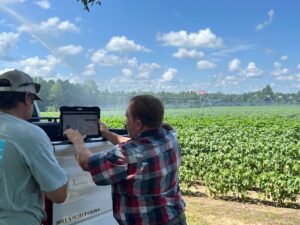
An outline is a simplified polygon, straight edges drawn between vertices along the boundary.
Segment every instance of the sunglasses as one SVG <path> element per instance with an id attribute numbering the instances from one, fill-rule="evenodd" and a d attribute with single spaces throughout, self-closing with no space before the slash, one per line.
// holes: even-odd
<path id="1" fill-rule="evenodd" d="M 27 86 L 32 85 L 34 85 L 36 93 L 38 93 L 40 90 L 41 85 L 37 83 L 22 83 L 24 84 L 20 84 L 19 87 Z"/>

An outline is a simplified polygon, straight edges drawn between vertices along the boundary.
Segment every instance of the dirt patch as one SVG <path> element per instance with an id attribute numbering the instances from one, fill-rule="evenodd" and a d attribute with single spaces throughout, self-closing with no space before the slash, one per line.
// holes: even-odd
<path id="1" fill-rule="evenodd" d="M 197 187 L 197 192 L 194 191 L 192 195 L 185 195 L 184 198 L 187 205 L 187 209 L 186 213 L 188 222 L 189 225 L 300 225 L 300 209 L 297 202 L 293 208 L 279 207 L 260 200 L 254 200 L 247 203 L 240 202 L 235 198 L 229 196 L 227 200 L 221 199 L 214 199 L 208 196 L 205 187 Z M 257 194 L 253 193 L 251 194 L 254 196 Z"/>
<path id="2" fill-rule="evenodd" d="M 300 225 L 300 210 L 298 209 L 281 208 L 277 207 L 236 202 L 230 202 L 222 200 L 213 199 L 205 197 L 184 196 L 187 205 L 187 209 L 186 213 L 189 225 L 247 225 L 251 224 L 256 225 Z"/>

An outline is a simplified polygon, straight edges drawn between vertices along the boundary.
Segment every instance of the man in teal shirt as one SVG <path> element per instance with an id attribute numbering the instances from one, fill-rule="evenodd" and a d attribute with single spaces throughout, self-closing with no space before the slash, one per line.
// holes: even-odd
<path id="1" fill-rule="evenodd" d="M 32 116 L 34 100 L 41 100 L 37 95 L 41 85 L 34 83 L 32 79 L 27 73 L 16 70 L 12 70 L 0 75 L 0 225 L 34 225 L 41 224 L 46 216 L 44 209 L 45 195 L 50 200 L 56 203 L 60 203 L 64 202 L 67 196 L 67 176 L 65 172 L 59 165 L 54 155 L 54 149 L 47 135 L 43 130 L 27 121 Z"/>

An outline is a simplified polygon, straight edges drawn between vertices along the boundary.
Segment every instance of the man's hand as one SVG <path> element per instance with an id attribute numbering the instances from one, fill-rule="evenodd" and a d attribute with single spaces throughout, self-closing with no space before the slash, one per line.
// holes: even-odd
<path id="1" fill-rule="evenodd" d="M 75 145 L 76 144 L 83 144 L 84 142 L 84 138 L 85 140 L 86 135 L 82 135 L 78 130 L 74 130 L 70 128 L 64 131 L 64 135 Z"/>
<path id="2" fill-rule="evenodd" d="M 114 144 L 119 144 L 124 142 L 128 142 L 126 141 L 130 140 L 130 138 L 119 135 L 108 130 L 107 126 L 105 125 L 107 124 L 101 123 L 100 124 L 100 131 L 103 137 L 107 139 L 109 141 Z"/>
<path id="3" fill-rule="evenodd" d="M 100 122 L 99 126 L 100 124 L 100 131 L 103 137 L 106 137 L 106 135 L 109 131 L 106 125 L 107 124 L 105 124 L 101 122 Z"/>
<path id="4" fill-rule="evenodd" d="M 88 169 L 88 159 L 92 154 L 91 150 L 85 147 L 84 140 L 84 139 L 86 136 L 87 135 L 82 135 L 78 130 L 74 130 L 70 128 L 64 132 L 64 135 L 73 143 L 75 150 L 75 157 L 82 169 L 87 171 Z"/>

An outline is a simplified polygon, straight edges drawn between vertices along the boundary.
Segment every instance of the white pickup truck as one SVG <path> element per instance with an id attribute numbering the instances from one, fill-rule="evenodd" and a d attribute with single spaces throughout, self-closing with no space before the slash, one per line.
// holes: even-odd
<path id="1" fill-rule="evenodd" d="M 46 132 L 52 142 L 56 157 L 59 163 L 65 170 L 68 176 L 69 181 L 68 186 L 68 193 L 67 200 L 61 204 L 56 204 L 46 200 L 46 205 L 47 219 L 44 223 L 44 225 L 67 225 L 71 224 L 88 225 L 117 225 L 116 221 L 113 217 L 112 209 L 111 186 L 96 186 L 93 181 L 89 173 L 82 170 L 76 161 L 74 155 L 73 145 L 69 142 L 65 140 L 61 140 L 58 135 L 59 131 L 59 125 L 58 118 L 51 118 L 53 117 L 44 118 L 40 117 L 37 105 L 31 122 L 40 127 Z M 111 143 L 101 138 L 95 138 L 86 141 L 86 144 L 94 153 L 104 151 L 112 147 Z M 127 130 L 112 129 L 112 131 L 121 134 L 126 134 Z"/>

